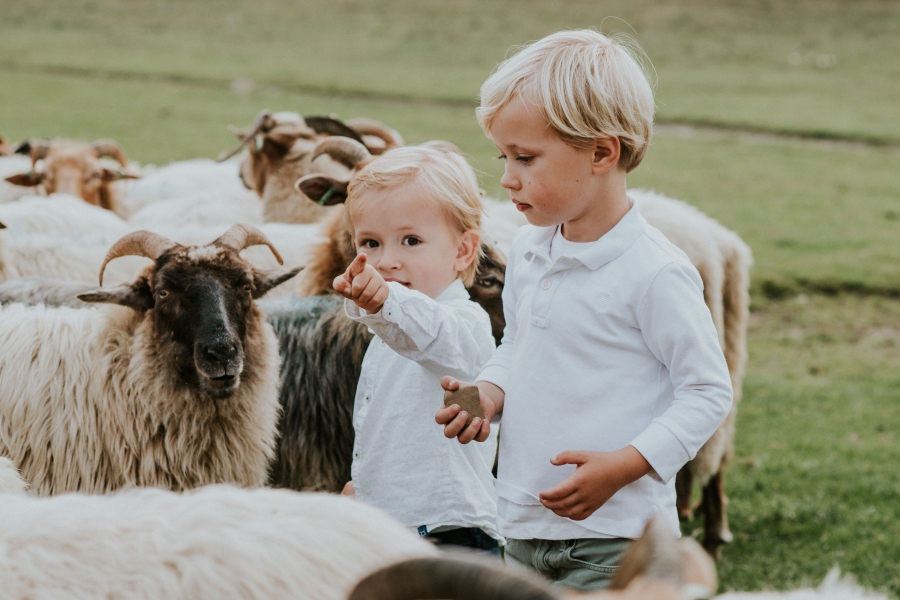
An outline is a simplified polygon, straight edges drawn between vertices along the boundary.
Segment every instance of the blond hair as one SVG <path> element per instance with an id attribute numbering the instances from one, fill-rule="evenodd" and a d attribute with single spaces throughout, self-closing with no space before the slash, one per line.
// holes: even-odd
<path id="1" fill-rule="evenodd" d="M 385 191 L 408 185 L 417 185 L 427 197 L 441 206 L 458 234 L 474 230 L 481 240 L 481 219 L 483 210 L 480 191 L 474 171 L 454 144 L 447 142 L 435 141 L 416 146 L 404 146 L 392 149 L 379 156 L 355 174 L 348 187 L 345 217 L 351 236 L 356 238 L 350 217 L 353 205 L 364 191 Z M 479 242 L 474 261 L 458 275 L 467 287 L 474 283 L 477 270 L 484 253 Z"/>
<path id="2" fill-rule="evenodd" d="M 491 124 L 499 111 L 517 94 L 523 101 L 535 104 L 551 127 L 567 144 L 580 148 L 591 148 L 597 138 L 618 137 L 620 142 L 620 165 L 627 173 L 637 167 L 643 159 L 649 145 L 655 108 L 652 91 L 644 65 L 646 56 L 633 40 L 621 36 L 610 37 L 593 30 L 575 30 L 555 33 L 529 45 L 499 65 L 481 88 L 481 105 L 475 111 L 482 127 L 489 138 Z"/>

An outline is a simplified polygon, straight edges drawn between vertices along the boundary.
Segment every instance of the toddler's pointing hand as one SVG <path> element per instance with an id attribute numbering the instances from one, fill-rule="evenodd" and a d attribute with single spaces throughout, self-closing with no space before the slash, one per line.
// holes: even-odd
<path id="1" fill-rule="evenodd" d="M 389 287 L 383 278 L 372 266 L 367 264 L 367 257 L 365 253 L 359 253 L 343 274 L 334 279 L 333 286 L 336 292 L 351 300 L 368 313 L 374 314 L 380 311 L 389 294 Z"/>

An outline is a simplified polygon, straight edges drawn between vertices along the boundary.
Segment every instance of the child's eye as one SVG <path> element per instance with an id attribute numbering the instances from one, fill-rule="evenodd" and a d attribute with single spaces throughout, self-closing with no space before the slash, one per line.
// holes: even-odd
<path id="1" fill-rule="evenodd" d="M 366 240 L 361 241 L 360 246 L 364 248 L 375 248 L 379 246 L 378 242 L 374 240 L 370 239 L 366 239 Z"/>
<path id="2" fill-rule="evenodd" d="M 502 154 L 501 154 L 495 158 L 502 160 L 506 160 L 506 155 Z"/>
<path id="3" fill-rule="evenodd" d="M 516 157 L 517 162 L 518 161 L 524 164 L 528 164 L 532 161 L 534 157 L 526 155 L 520 155 Z"/>
<path id="4" fill-rule="evenodd" d="M 414 236 L 406 236 L 403 241 L 404 245 L 414 246 L 419 244 L 422 241 L 420 239 Z"/>

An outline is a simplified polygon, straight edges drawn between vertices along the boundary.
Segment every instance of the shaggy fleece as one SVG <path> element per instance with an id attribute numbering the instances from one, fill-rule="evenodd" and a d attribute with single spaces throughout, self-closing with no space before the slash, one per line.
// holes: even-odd
<path id="1" fill-rule="evenodd" d="M 279 360 L 275 335 L 255 306 L 250 312 L 244 350 L 245 358 L 241 385 L 230 398 L 213 399 L 182 383 L 174 372 L 170 346 L 152 335 L 152 314 L 112 305 L 90 310 L 12 305 L 0 307 L 0 455 L 12 459 L 37 496 L 75 491 L 100 493 L 130 486 L 149 486 L 182 490 L 212 483 L 232 483 L 244 486 L 260 486 L 266 482 L 268 463 L 273 454 L 278 413 Z"/>
<path id="2" fill-rule="evenodd" d="M 148 488 L 130 490 L 103 496 L 68 494 L 45 499 L 7 493 L 0 516 L 0 596 L 3 600 L 136 599 L 200 600 L 257 599 L 337 600 L 346 598 L 356 582 L 370 572 L 402 559 L 436 555 L 438 550 L 377 509 L 340 496 L 267 489 L 246 490 L 220 484 L 181 494 Z"/>

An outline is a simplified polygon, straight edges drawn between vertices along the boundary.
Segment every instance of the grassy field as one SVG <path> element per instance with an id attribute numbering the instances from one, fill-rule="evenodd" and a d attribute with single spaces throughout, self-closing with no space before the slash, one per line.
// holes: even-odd
<path id="1" fill-rule="evenodd" d="M 739 233 L 755 251 L 749 366 L 738 429 L 737 461 L 728 477 L 733 544 L 725 549 L 720 571 L 723 589 L 783 588 L 819 581 L 833 564 L 900 598 L 900 469 L 896 469 L 900 452 L 900 239 L 900 60 L 900 3 L 884 1 L 788 1 L 588 2 L 403 0 L 389 3 L 267 0 L 253 4 L 236 0 L 117 2 L 110 0 L 0 0 L 0 133 L 12 139 L 35 137 L 116 138 L 136 161 L 159 164 L 200 156 L 214 156 L 235 142 L 225 125 L 247 125 L 261 108 L 377 118 L 399 129 L 410 143 L 446 138 L 464 148 L 490 195 L 503 196 L 498 181 L 502 166 L 472 117 L 479 85 L 510 47 L 565 27 L 593 27 L 633 33 L 654 65 L 661 122 L 712 125 L 703 128 L 661 127 L 645 163 L 629 178 L 630 187 L 645 187 L 689 201 Z M 799 140 L 818 136 L 839 141 Z M 757 135 L 758 130 L 792 135 Z"/>

